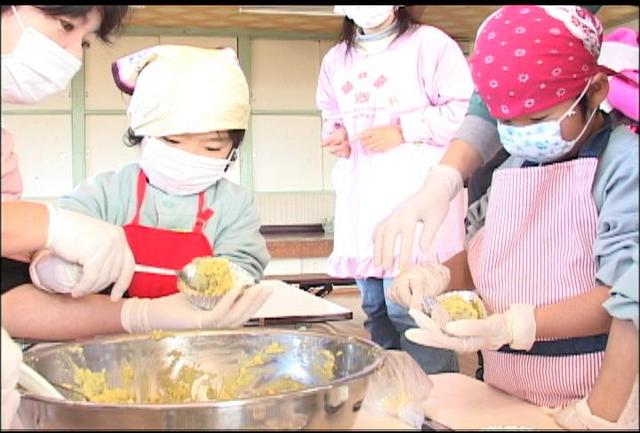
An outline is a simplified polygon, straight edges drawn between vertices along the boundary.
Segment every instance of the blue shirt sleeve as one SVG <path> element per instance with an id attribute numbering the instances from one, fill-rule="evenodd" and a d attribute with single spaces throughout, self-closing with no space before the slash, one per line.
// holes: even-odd
<path id="1" fill-rule="evenodd" d="M 612 133 L 607 147 L 601 156 L 594 180 L 593 195 L 598 211 L 597 235 L 594 244 L 594 256 L 597 268 L 596 278 L 602 285 L 613 286 L 633 263 L 632 254 L 638 247 L 639 239 L 638 228 L 639 188 L 638 147 L 638 136 L 624 127 L 618 127 Z"/>
<path id="2" fill-rule="evenodd" d="M 490 114 L 486 105 L 481 98 L 475 89 L 469 101 L 469 105 L 467 115 L 474 115 L 479 117 L 488 122 L 495 127 L 497 126 L 497 122 Z"/>
<path id="3" fill-rule="evenodd" d="M 638 328 L 639 314 L 639 275 L 640 271 L 638 261 L 638 247 L 636 246 L 632 255 L 632 263 L 615 283 L 610 292 L 610 297 L 603 303 L 603 307 L 607 310 L 612 317 L 622 320 L 632 320 L 636 328 Z"/>
<path id="4" fill-rule="evenodd" d="M 497 121 L 490 115 L 486 106 L 475 90 L 470 99 L 467 113 L 463 121 L 453 137 L 455 139 L 461 140 L 466 142 L 473 146 L 480 154 L 484 163 L 490 161 L 502 147 L 499 138 L 497 131 Z"/>

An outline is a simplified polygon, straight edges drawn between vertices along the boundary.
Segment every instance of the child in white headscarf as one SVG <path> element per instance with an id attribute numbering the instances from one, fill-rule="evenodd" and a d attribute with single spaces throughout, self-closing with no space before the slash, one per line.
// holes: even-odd
<path id="1" fill-rule="evenodd" d="M 130 144 L 143 144 L 140 162 L 126 165 L 115 171 L 101 173 L 83 182 L 71 193 L 58 200 L 57 206 L 95 217 L 123 227 L 137 264 L 178 270 L 197 257 L 213 255 L 226 258 L 259 282 L 269 258 L 265 241 L 259 231 L 260 221 L 250 193 L 223 177 L 233 161 L 248 124 L 250 110 L 248 86 L 234 51 L 228 48 L 212 50 L 185 46 L 155 46 L 115 61 L 112 68 L 116 83 L 121 90 L 132 95 L 128 111 L 130 126 L 127 139 Z M 78 305 L 67 298 L 63 307 L 69 312 L 56 316 L 73 318 L 74 326 L 63 330 L 57 325 L 57 338 L 74 338 L 106 333 L 203 328 L 236 327 L 247 321 L 269 296 L 271 290 L 260 283 L 241 295 L 235 288 L 211 311 L 198 310 L 177 290 L 176 276 L 136 272 L 128 289 L 129 299 L 113 304 L 102 294 L 85 296 L 75 301 L 95 304 L 103 320 L 89 314 L 78 316 L 70 311 Z M 78 268 L 42 250 L 34 259 L 30 268 L 33 284 L 41 290 L 69 294 L 76 283 Z M 43 292 L 26 296 L 44 296 Z"/>

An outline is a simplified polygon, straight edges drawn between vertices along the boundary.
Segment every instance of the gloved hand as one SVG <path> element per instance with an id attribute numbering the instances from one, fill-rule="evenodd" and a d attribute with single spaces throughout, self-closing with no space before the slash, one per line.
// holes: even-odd
<path id="1" fill-rule="evenodd" d="M 72 263 L 77 263 L 82 266 L 82 276 L 71 292 L 72 296 L 77 297 L 92 293 L 98 292 L 115 282 L 110 294 L 112 301 L 120 299 L 129 286 L 134 273 L 134 258 L 122 228 L 78 213 L 62 209 L 57 209 L 48 204 L 49 212 L 49 233 L 46 247 L 62 258 Z"/>
<path id="2" fill-rule="evenodd" d="M 1 329 L 2 376 L 1 383 L 2 388 L 1 401 L 1 426 L 2 430 L 8 429 L 14 426 L 16 415 L 20 401 L 20 395 L 16 389 L 17 384 L 20 372 L 20 367 L 22 363 L 22 352 L 20 348 L 11 338 L 3 327 Z"/>
<path id="3" fill-rule="evenodd" d="M 484 319 L 460 320 L 447 323 L 444 328 L 445 332 L 430 318 L 420 311 L 416 310 L 408 310 L 411 316 L 420 327 L 407 330 L 404 335 L 413 342 L 426 346 L 453 350 L 459 353 L 474 352 L 484 349 L 496 350 L 507 343 L 512 349 L 523 350 L 529 350 L 535 341 L 536 326 L 533 306 L 525 304 L 513 304 L 505 313 L 493 314 Z"/>
<path id="4" fill-rule="evenodd" d="M 573 402 L 563 408 L 551 409 L 549 411 L 556 422 L 563 427 L 570 430 L 616 430 L 625 429 L 637 431 L 639 426 L 638 419 L 638 376 L 636 376 L 636 381 L 633 387 L 628 400 L 617 421 L 613 422 L 606 420 L 592 413 L 591 409 L 588 404 L 588 396 L 582 399 Z"/>
<path id="5" fill-rule="evenodd" d="M 322 141 L 322 147 L 326 147 L 329 152 L 337 157 L 345 158 L 349 158 L 351 151 L 351 149 L 346 130 L 342 127 L 339 127 L 328 137 Z"/>
<path id="6" fill-rule="evenodd" d="M 445 165 L 438 164 L 431 168 L 422 188 L 398 206 L 390 215 L 377 225 L 374 232 L 374 263 L 386 269 L 392 269 L 394 260 L 394 252 L 397 235 L 401 236 L 399 263 L 400 269 L 409 264 L 413 246 L 415 231 L 418 222 L 423 222 L 423 227 L 420 239 L 420 247 L 424 253 L 428 251 L 437 232 L 448 214 L 450 201 L 459 193 L 463 186 L 462 177 L 457 170 Z"/>
<path id="7" fill-rule="evenodd" d="M 616 424 L 592 414 L 587 402 L 587 397 L 571 403 L 563 409 L 551 410 L 552 416 L 557 423 L 563 427 L 570 430 L 616 430 L 622 428 Z"/>
<path id="8" fill-rule="evenodd" d="M 175 294 L 155 299 L 141 298 L 129 298 L 124 301 L 121 312 L 121 325 L 129 333 L 146 333 L 155 330 L 172 330 L 230 328 L 240 327 L 249 320 L 268 298 L 273 290 L 271 285 L 260 283 L 249 288 L 241 295 L 241 288 L 235 288 L 231 290 L 221 298 L 212 310 L 203 310 L 193 305 L 183 293 L 179 292 Z"/>
<path id="9" fill-rule="evenodd" d="M 41 250 L 32 258 L 29 268 L 30 275 L 33 285 L 44 291 L 69 294 L 67 293 L 73 293 L 73 289 L 80 280 L 82 273 L 82 268 L 78 265 L 67 261 L 53 254 L 47 250 Z"/>
<path id="10" fill-rule="evenodd" d="M 426 296 L 435 296 L 446 290 L 449 284 L 450 278 L 450 271 L 446 266 L 436 263 L 424 263 L 413 267 L 400 273 L 394 280 L 389 290 L 389 297 L 396 303 L 408 307 L 412 309 L 421 310 L 422 306 L 422 302 Z"/>

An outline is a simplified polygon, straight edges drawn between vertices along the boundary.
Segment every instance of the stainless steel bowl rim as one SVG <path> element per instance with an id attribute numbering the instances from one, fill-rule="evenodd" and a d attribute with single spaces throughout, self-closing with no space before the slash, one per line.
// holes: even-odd
<path id="1" fill-rule="evenodd" d="M 131 403 L 100 403 L 70 400 L 62 400 L 29 393 L 22 394 L 22 399 L 27 399 L 71 406 L 83 407 L 156 410 L 174 410 L 208 407 L 227 407 L 238 406 L 282 399 L 289 399 L 296 396 L 302 396 L 334 388 L 373 373 L 381 367 L 384 361 L 383 349 L 375 343 L 357 336 L 334 334 L 328 334 L 311 331 L 296 331 L 276 329 L 268 329 L 254 330 L 243 329 L 239 330 L 207 330 L 167 331 L 167 336 L 157 337 L 161 339 L 184 335 L 264 334 L 295 334 L 314 335 L 322 337 L 335 337 L 359 342 L 371 347 L 379 353 L 373 363 L 362 370 L 348 377 L 334 380 L 327 384 L 305 388 L 299 391 L 294 391 L 281 394 L 243 399 L 173 404 Z M 153 338 L 148 334 L 140 334 L 126 335 L 104 336 L 70 341 L 43 348 L 34 347 L 25 351 L 25 361 L 31 356 L 36 356 L 40 353 L 46 353 L 51 350 L 60 350 L 66 347 L 71 347 L 88 343 L 97 343 L 106 342 L 111 343 L 123 341 Z"/>

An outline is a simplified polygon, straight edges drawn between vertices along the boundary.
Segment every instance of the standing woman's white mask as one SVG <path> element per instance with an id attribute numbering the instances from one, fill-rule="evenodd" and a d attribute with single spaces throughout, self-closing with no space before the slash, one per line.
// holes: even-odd
<path id="1" fill-rule="evenodd" d="M 228 158 L 224 159 L 201 156 L 171 146 L 159 138 L 146 136 L 142 142 L 142 152 L 139 164 L 147 176 L 151 184 L 169 194 L 176 195 L 189 195 L 196 194 L 209 188 L 221 178 L 230 164 L 236 150 L 232 150 Z"/>
<path id="2" fill-rule="evenodd" d="M 65 89 L 73 77 L 79 70 L 82 64 L 80 60 L 49 38 L 32 27 L 25 28 L 14 5 L 12 7 L 13 11 L 23 32 L 15 48 L 11 53 L 2 55 L 1 60 L 2 102 L 25 104 L 33 104 Z"/>
<path id="3" fill-rule="evenodd" d="M 338 13 L 342 13 L 354 21 L 357 26 L 364 29 L 371 29 L 379 26 L 387 20 L 394 11 L 394 6 L 384 5 L 386 6 L 336 6 L 334 10 Z"/>

